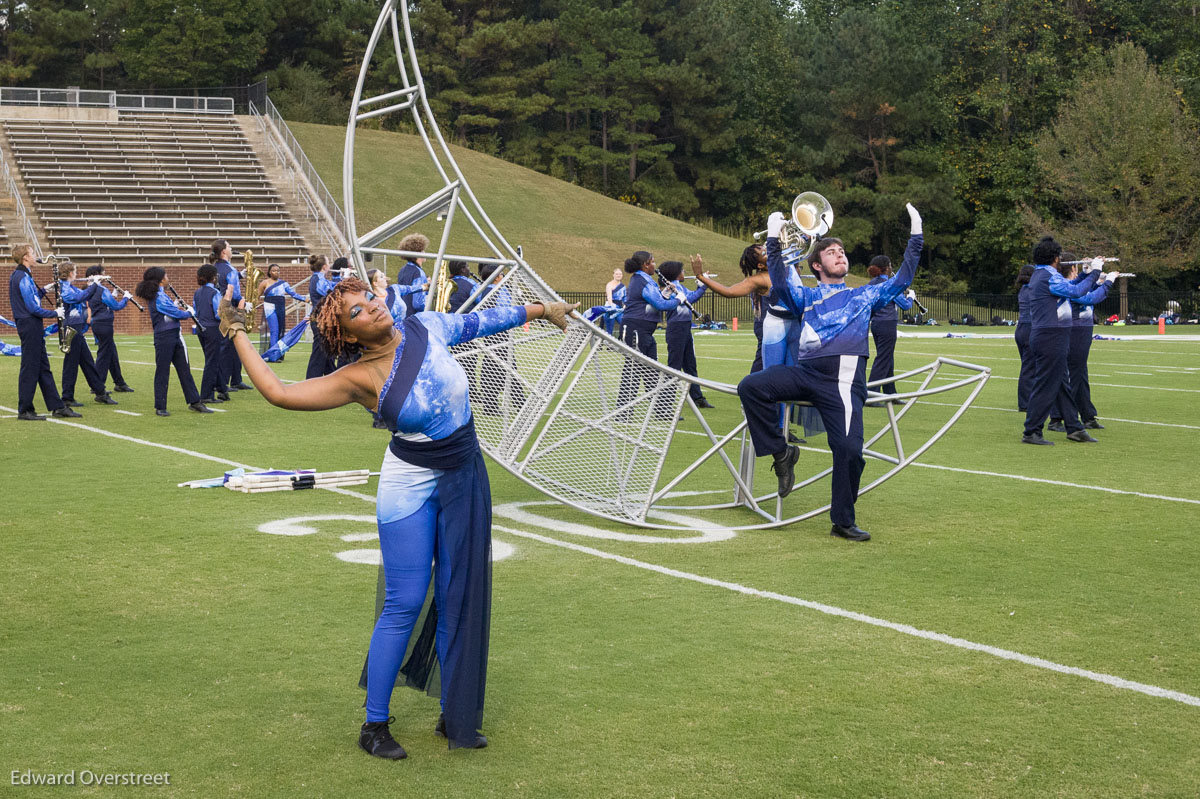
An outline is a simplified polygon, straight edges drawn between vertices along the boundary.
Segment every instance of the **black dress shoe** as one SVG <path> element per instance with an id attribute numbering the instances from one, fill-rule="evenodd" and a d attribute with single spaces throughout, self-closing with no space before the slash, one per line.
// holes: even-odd
<path id="1" fill-rule="evenodd" d="M 188 408 L 193 411 L 199 413 L 213 413 L 214 411 L 205 406 L 203 402 L 197 402 L 188 404 Z"/>
<path id="2" fill-rule="evenodd" d="M 806 440 L 796 435 L 793 432 L 789 431 L 788 436 L 788 443 L 793 444 L 807 444 Z"/>
<path id="3" fill-rule="evenodd" d="M 1035 434 L 1031 434 L 1023 435 L 1020 443 L 1038 445 L 1054 445 L 1054 443 L 1045 439 L 1039 432 Z"/>
<path id="4" fill-rule="evenodd" d="M 114 386 L 114 391 L 121 393 L 133 393 L 134 389 L 126 384 L 122 384 Z"/>
<path id="5" fill-rule="evenodd" d="M 797 446 L 789 445 L 783 452 L 775 454 L 772 469 L 776 474 L 778 479 L 778 493 L 780 498 L 786 497 L 791 491 L 795 483 L 794 467 L 799 457 L 800 452 Z"/>
<path id="6" fill-rule="evenodd" d="M 1060 419 L 1051 419 L 1047 425 L 1045 430 L 1052 432 L 1066 432 L 1066 429 L 1064 421 Z"/>
<path id="7" fill-rule="evenodd" d="M 81 414 L 69 407 L 65 406 L 63 407 L 52 411 L 52 415 L 59 418 L 81 418 Z"/>
<path id="8" fill-rule="evenodd" d="M 211 397 L 209 398 L 202 398 L 200 402 L 207 404 L 218 404 L 227 401 L 218 397 Z"/>
<path id="9" fill-rule="evenodd" d="M 1105 429 L 1105 427 L 1095 418 L 1093 418 L 1083 422 L 1084 428 L 1089 429 L 1097 429 L 1095 430 Z"/>
<path id="10" fill-rule="evenodd" d="M 227 392 L 221 393 L 220 392 L 216 395 L 218 400 L 222 402 L 227 402 L 231 400 L 230 396 Z"/>
<path id="11" fill-rule="evenodd" d="M 25 411 L 19 413 L 17 416 L 18 420 L 33 421 L 46 420 L 46 417 L 38 414 L 34 411 Z"/>
<path id="12" fill-rule="evenodd" d="M 63 398 L 64 405 L 69 408 L 84 407 L 84 403 L 76 401 L 77 400 Z"/>
<path id="13" fill-rule="evenodd" d="M 155 413 L 157 416 L 164 417 L 170 416 L 170 412 L 165 409 L 156 409 Z"/>
<path id="14" fill-rule="evenodd" d="M 854 525 L 844 526 L 833 524 L 829 535 L 853 541 L 867 541 L 871 539 L 870 533 Z"/>
<path id="15" fill-rule="evenodd" d="M 486 748 L 488 742 L 486 736 L 477 733 L 474 740 L 471 744 L 455 747 L 462 748 L 477 749 Z M 442 738 L 447 738 L 444 714 L 439 714 L 438 720 L 435 726 L 435 735 Z"/>
<path id="16" fill-rule="evenodd" d="M 229 386 L 230 390 L 245 391 L 250 391 L 254 390 L 252 386 L 244 382 L 240 382 L 239 384 Z"/>
<path id="17" fill-rule="evenodd" d="M 106 393 L 101 395 L 96 395 L 95 401 L 99 404 L 114 405 L 120 404 L 116 400 L 112 399 L 110 394 Z"/>
<path id="18" fill-rule="evenodd" d="M 1098 443 L 1098 440 L 1090 435 L 1085 430 L 1078 430 L 1067 435 L 1067 439 L 1074 442 L 1085 443 Z"/>
<path id="19" fill-rule="evenodd" d="M 703 409 L 710 409 L 715 407 L 706 399 L 708 398 L 702 396 L 698 399 L 695 402 L 696 407 Z"/>
<path id="20" fill-rule="evenodd" d="M 364 751 L 373 756 L 388 759 L 397 760 L 406 758 L 407 754 L 403 747 L 391 736 L 389 725 L 395 718 L 391 716 L 386 722 L 364 723 L 361 728 L 358 744 Z"/>

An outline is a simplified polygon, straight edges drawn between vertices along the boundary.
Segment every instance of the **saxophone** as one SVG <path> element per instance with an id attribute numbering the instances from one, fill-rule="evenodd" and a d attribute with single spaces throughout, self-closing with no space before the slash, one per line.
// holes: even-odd
<path id="1" fill-rule="evenodd" d="M 60 351 L 65 354 L 70 351 L 73 338 L 79 333 L 76 329 L 67 325 L 65 316 L 58 320 L 57 332 Z M 60 273 L 57 258 L 52 263 L 52 276 L 54 281 L 55 295 L 55 305 L 57 309 L 65 311 L 65 304 L 62 297 L 61 290 Z"/>
<path id="2" fill-rule="evenodd" d="M 448 312 L 450 299 L 454 289 L 449 273 L 447 262 L 443 261 L 436 265 L 437 278 L 432 299 L 432 310 L 442 313 Z"/>
<path id="3" fill-rule="evenodd" d="M 254 263 L 252 251 L 247 250 L 242 252 L 245 278 L 246 282 L 246 290 L 242 293 L 245 305 L 246 318 L 251 321 L 256 329 L 261 329 L 261 325 L 257 323 L 256 310 L 260 299 L 259 295 L 260 287 L 263 277 L 262 273 Z"/>

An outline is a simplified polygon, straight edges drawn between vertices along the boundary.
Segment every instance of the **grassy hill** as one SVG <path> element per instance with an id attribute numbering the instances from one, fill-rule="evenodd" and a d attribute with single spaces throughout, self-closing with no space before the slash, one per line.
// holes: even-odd
<path id="1" fill-rule="evenodd" d="M 483 207 L 510 243 L 523 246 L 525 258 L 552 286 L 561 291 L 599 291 L 632 252 L 643 248 L 654 253 L 659 263 L 672 259 L 687 262 L 688 254 L 701 252 L 707 269 L 728 285 L 742 278 L 736 262 L 747 243 L 602 196 L 598 193 L 459 146 L 451 149 Z M 356 215 L 359 234 L 377 226 L 441 186 L 419 136 L 368 130 L 356 133 Z M 343 127 L 289 123 L 299 142 L 339 203 L 342 195 Z M 457 221 L 451 247 L 471 247 L 471 254 L 483 254 L 473 230 Z M 432 238 L 440 232 L 440 225 L 430 218 L 413 229 Z"/>

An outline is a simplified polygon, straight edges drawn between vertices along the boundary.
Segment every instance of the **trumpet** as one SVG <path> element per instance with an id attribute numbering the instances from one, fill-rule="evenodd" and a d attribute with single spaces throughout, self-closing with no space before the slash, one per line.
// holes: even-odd
<path id="1" fill-rule="evenodd" d="M 834 222 L 834 213 L 831 205 L 825 197 L 816 192 L 809 191 L 799 194 L 793 201 L 790 217 L 785 223 L 780 239 L 780 245 L 785 249 L 794 246 L 797 261 L 807 258 L 821 237 L 828 233 Z M 757 240 L 765 236 L 768 231 L 764 230 L 755 233 L 753 237 Z"/>

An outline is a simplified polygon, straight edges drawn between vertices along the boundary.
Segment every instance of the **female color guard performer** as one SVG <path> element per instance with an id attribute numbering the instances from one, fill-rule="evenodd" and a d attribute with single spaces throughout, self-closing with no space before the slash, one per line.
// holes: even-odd
<path id="1" fill-rule="evenodd" d="M 698 376 L 693 336 L 691 331 L 692 323 L 692 311 L 681 299 L 679 306 L 667 316 L 666 338 L 669 367 L 693 376 Z M 661 275 L 669 281 L 674 290 L 680 298 L 685 298 L 688 303 L 695 303 L 705 292 L 707 287 L 702 283 L 690 293 L 681 281 L 683 266 L 681 261 L 669 261 L 663 263 L 659 270 Z M 705 397 L 699 385 L 692 383 L 689 388 L 689 394 L 699 408 L 714 408 Z"/>
<path id="2" fill-rule="evenodd" d="M 467 394 L 467 377 L 449 350 L 450 346 L 522 325 L 528 320 L 545 319 L 565 331 L 568 313 L 578 305 L 551 303 L 504 307 L 463 314 L 417 313 L 396 325 L 382 299 L 358 278 L 348 277 L 330 291 L 313 320 L 335 357 L 361 353 L 359 359 L 326 376 L 285 385 L 261 358 L 246 334 L 244 314 L 222 303 L 222 332 L 232 339 L 252 381 L 270 403 L 285 409 L 315 411 L 356 403 L 383 415 L 393 436 L 381 470 L 377 501 L 378 529 L 387 595 L 372 636 L 367 663 L 366 723 L 360 729 L 359 746 L 374 756 L 399 760 L 407 754 L 389 732 L 389 704 L 411 634 L 426 597 L 433 563 L 434 608 L 426 616 L 427 626 L 436 626 L 432 639 L 424 630 L 404 668 L 412 683 L 416 681 L 410 666 L 427 678 L 435 656 L 441 668 L 442 715 L 435 730 L 448 736 L 450 747 L 482 748 L 488 743 L 481 733 L 490 622 L 490 489 Z"/>
<path id="3" fill-rule="evenodd" d="M 1029 346 L 1031 327 L 1029 304 L 1029 282 L 1035 269 L 1034 265 L 1026 264 L 1021 267 L 1016 282 L 1018 289 L 1018 318 L 1014 336 L 1021 363 L 1017 387 L 1018 401 L 1018 411 L 1026 412 L 1032 388 L 1034 371 L 1034 358 Z"/>
<path id="4" fill-rule="evenodd" d="M 155 352 L 154 403 L 156 415 L 165 417 L 170 415 L 166 408 L 170 367 L 174 366 L 189 409 L 199 413 L 213 413 L 202 402 L 192 376 L 179 320 L 196 316 L 192 307 L 180 307 L 167 296 L 165 288 L 168 284 L 166 272 L 162 267 L 151 267 L 145 270 L 142 280 L 135 289 L 135 295 L 146 300 L 152 320 Z"/>
<path id="5" fill-rule="evenodd" d="M 603 318 L 604 328 L 608 334 L 612 335 L 616 324 L 621 318 L 627 295 L 627 289 L 623 282 L 621 269 L 613 269 L 613 279 L 605 285 L 606 301 L 605 310 Z"/>
<path id="6" fill-rule="evenodd" d="M 70 261 L 59 266 L 59 289 L 66 311 L 65 324 L 77 331 L 71 340 L 70 349 L 64 356 L 62 370 L 62 400 L 68 407 L 82 407 L 82 403 L 76 401 L 74 395 L 78 374 L 82 372 L 97 403 L 112 405 L 118 404 L 105 389 L 104 382 L 98 372 L 85 335 L 89 322 L 89 304 L 99 291 L 98 281 L 89 277 L 87 289 L 79 289 L 72 285 L 78 267 Z"/>
<path id="7" fill-rule="evenodd" d="M 279 339 L 286 331 L 286 295 L 300 302 L 307 302 L 309 296 L 298 294 L 288 282 L 280 278 L 280 268 L 278 264 L 273 263 L 268 266 L 266 276 L 260 283 L 259 288 L 263 306 L 264 318 L 268 326 L 269 336 L 268 348 L 275 346 Z"/>

